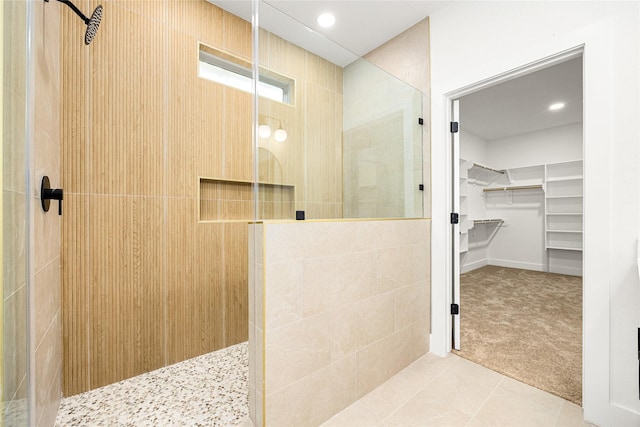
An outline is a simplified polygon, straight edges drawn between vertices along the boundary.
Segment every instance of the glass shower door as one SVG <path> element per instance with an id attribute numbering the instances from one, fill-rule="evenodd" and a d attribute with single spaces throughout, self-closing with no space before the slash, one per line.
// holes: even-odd
<path id="1" fill-rule="evenodd" d="M 1 233 L 3 244 L 1 261 L 2 271 L 2 284 L 0 291 L 2 297 L 0 339 L 0 361 L 1 405 L 0 426 L 29 426 L 28 387 L 28 319 L 27 264 L 28 251 L 27 238 L 27 225 L 28 199 L 26 166 L 27 72 L 27 38 L 28 2 L 0 2 L 0 73 L 2 84 L 0 90 L 2 101 L 0 120 L 0 127 L 2 138 L 2 172 L 1 177 L 3 193 L 0 200 L 2 221 Z"/>

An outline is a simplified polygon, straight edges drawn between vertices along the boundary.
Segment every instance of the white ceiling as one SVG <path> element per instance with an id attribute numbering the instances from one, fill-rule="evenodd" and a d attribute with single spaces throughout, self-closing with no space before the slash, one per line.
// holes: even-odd
<path id="1" fill-rule="evenodd" d="M 460 98 L 460 127 L 477 135 L 487 141 L 574 123 L 582 121 L 582 58 L 580 57 L 468 95 Z M 549 111 L 548 106 L 556 102 L 565 102 L 565 108 L 559 111 Z"/>
<path id="2" fill-rule="evenodd" d="M 363 56 L 427 17 L 436 10 L 446 6 L 447 1 L 411 1 L 397 0 L 375 1 L 351 1 L 347 0 L 335 1 L 300 0 L 294 1 L 288 0 L 265 0 L 269 4 L 359 56 Z M 329 29 L 321 28 L 316 21 L 317 17 L 323 12 L 331 12 L 336 18 L 336 24 Z"/>
<path id="3" fill-rule="evenodd" d="M 374 1 L 351 0 L 333 1 L 305 0 L 265 0 L 259 4 L 259 26 L 332 62 L 344 67 L 359 57 L 363 56 L 427 17 L 436 10 L 446 6 L 449 1 L 412 1 L 396 0 Z M 251 1 L 243 0 L 207 0 L 212 3 L 246 20 L 251 21 Z M 316 23 L 317 16 L 324 12 L 332 12 L 336 17 L 336 24 L 328 29 L 322 28 Z"/>
<path id="4" fill-rule="evenodd" d="M 259 24 L 263 28 L 343 67 L 371 51 L 452 2 L 452 0 L 422 1 L 387 0 L 370 1 L 358 0 L 327 1 L 319 0 L 264 0 L 260 5 Z M 490 140 L 582 121 L 582 80 L 581 59 L 576 59 L 484 90 L 464 97 L 461 103 L 461 126 L 486 140 Z M 207 0 L 246 20 L 251 21 L 251 0 Z M 336 24 L 330 29 L 320 28 L 316 22 L 317 15 L 324 12 L 332 12 L 336 17 Z M 553 113 L 548 111 L 549 103 L 563 100 L 567 105 L 564 110 Z"/>

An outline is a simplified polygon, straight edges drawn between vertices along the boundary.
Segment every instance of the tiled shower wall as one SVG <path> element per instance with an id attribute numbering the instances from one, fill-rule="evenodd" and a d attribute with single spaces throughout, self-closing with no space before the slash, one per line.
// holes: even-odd
<path id="1" fill-rule="evenodd" d="M 61 12 L 67 12 L 60 3 L 37 2 L 33 4 L 33 67 L 35 75 L 34 86 L 33 156 L 32 161 L 33 168 L 31 190 L 33 195 L 31 207 L 33 221 L 31 275 L 33 332 L 31 350 L 34 354 L 35 369 L 33 373 L 35 421 L 37 426 L 52 426 L 55 421 L 62 391 L 62 315 L 61 292 L 61 218 L 58 214 L 58 201 L 52 201 L 48 213 L 43 212 L 40 201 L 40 183 L 44 175 L 49 176 L 52 188 L 61 188 L 60 153 L 61 48 Z"/>
<path id="2" fill-rule="evenodd" d="M 257 269 L 251 274 L 250 312 L 250 414 L 255 426 L 307 426 L 318 425 L 372 390 L 428 351 L 430 308 L 430 219 L 417 220 L 272 223 L 251 225 L 250 262 L 255 260 Z"/>
<path id="3" fill-rule="evenodd" d="M 364 58 L 387 72 L 422 92 L 423 117 L 425 121 L 423 128 L 422 168 L 421 169 L 424 186 L 423 211 L 426 218 L 431 218 L 431 149 L 430 132 L 431 124 L 429 120 L 430 116 L 430 62 L 429 45 L 430 41 L 429 18 L 426 18 L 366 55 Z"/>
<path id="4" fill-rule="evenodd" d="M 2 215 L 3 226 L 2 271 L 3 275 L 2 292 L 2 327 L 0 346 L 3 373 L 0 373 L 2 389 L 2 411 L 0 415 L 0 425 L 18 425 L 24 423 L 28 416 L 27 397 L 28 379 L 27 372 L 29 360 L 27 341 L 28 336 L 27 255 L 27 195 L 25 167 L 26 146 L 25 141 L 25 115 L 27 68 L 25 49 L 27 42 L 27 2 L 3 2 L 0 6 L 2 10 L 2 122 Z"/>

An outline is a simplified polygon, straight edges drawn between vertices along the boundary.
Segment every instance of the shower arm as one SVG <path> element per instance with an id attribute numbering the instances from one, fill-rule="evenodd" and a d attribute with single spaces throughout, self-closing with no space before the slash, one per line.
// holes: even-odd
<path id="1" fill-rule="evenodd" d="M 71 8 L 84 22 L 87 26 L 89 24 L 90 20 L 90 19 L 85 16 L 70 0 L 57 0 L 57 1 L 65 4 Z M 49 2 L 51 0 L 44 0 L 45 2 Z"/>

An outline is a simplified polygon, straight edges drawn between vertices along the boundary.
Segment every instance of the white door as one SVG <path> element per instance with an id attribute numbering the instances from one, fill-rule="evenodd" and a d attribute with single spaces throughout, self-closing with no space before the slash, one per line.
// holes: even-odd
<path id="1" fill-rule="evenodd" d="M 453 330 L 452 348 L 460 351 L 460 224 L 460 181 L 459 177 L 460 173 L 459 166 L 460 161 L 458 124 L 459 122 L 459 100 L 455 100 L 450 104 L 452 105 L 450 131 L 452 171 L 452 200 L 451 213 L 452 251 L 452 281 L 453 285 L 451 310 Z"/>

